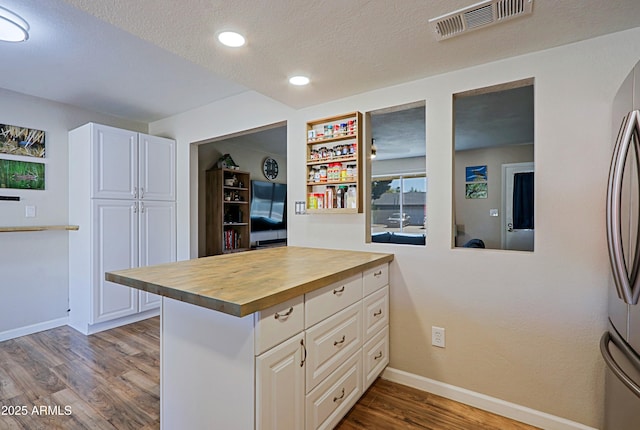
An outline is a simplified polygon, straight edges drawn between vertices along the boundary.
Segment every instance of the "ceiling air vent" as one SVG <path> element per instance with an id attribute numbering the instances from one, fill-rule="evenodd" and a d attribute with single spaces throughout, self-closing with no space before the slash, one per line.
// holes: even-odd
<path id="1" fill-rule="evenodd" d="M 450 38 L 470 31 L 479 28 L 497 24 L 511 19 L 526 15 L 531 13 L 533 0 L 487 0 L 436 18 L 430 19 L 429 23 L 434 30 L 437 39 L 442 40 Z"/>

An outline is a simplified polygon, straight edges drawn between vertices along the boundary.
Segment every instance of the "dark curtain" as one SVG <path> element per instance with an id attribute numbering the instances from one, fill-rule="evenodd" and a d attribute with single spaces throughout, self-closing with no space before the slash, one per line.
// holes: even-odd
<path id="1" fill-rule="evenodd" d="M 528 172 L 526 173 L 515 173 L 514 178 L 513 203 L 513 229 L 534 229 L 534 172 Z"/>

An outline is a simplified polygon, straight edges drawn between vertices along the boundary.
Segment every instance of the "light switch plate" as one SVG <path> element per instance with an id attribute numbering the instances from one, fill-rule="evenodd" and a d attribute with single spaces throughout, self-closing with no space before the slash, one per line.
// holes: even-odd
<path id="1" fill-rule="evenodd" d="M 25 217 L 35 217 L 36 215 L 36 206 L 34 206 L 28 205 L 30 206 L 25 206 Z"/>
<path id="2" fill-rule="evenodd" d="M 498 217 L 499 215 L 499 213 L 498 209 L 490 209 L 490 216 L 494 217 Z"/>

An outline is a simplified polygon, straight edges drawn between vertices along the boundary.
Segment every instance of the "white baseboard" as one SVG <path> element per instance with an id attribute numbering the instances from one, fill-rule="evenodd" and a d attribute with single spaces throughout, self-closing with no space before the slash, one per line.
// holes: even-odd
<path id="1" fill-rule="evenodd" d="M 93 324 L 84 324 L 70 323 L 69 326 L 85 335 L 89 335 L 140 321 L 160 315 L 160 308 L 158 308 L 113 320 L 101 323 Z"/>
<path id="2" fill-rule="evenodd" d="M 381 378 L 428 392 L 512 419 L 534 426 L 549 430 L 597 430 L 591 427 L 559 417 L 472 391 L 392 368 L 386 368 Z"/>
<path id="3" fill-rule="evenodd" d="M 43 322 L 23 327 L 2 332 L 0 332 L 0 342 L 35 333 L 66 325 L 67 325 L 68 321 L 68 317 L 64 317 L 57 319 Z"/>

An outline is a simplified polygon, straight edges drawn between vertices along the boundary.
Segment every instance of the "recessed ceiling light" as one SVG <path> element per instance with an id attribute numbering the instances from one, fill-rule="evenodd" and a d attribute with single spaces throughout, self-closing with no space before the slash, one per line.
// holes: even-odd
<path id="1" fill-rule="evenodd" d="M 289 79 L 289 82 L 293 85 L 299 86 L 303 86 L 309 84 L 310 80 L 308 77 L 304 76 L 294 76 Z"/>
<path id="2" fill-rule="evenodd" d="M 230 47 L 242 47 L 245 43 L 245 38 L 241 34 L 234 32 L 228 31 L 224 31 L 226 32 L 221 32 L 218 36 L 218 40 L 223 44 Z"/>
<path id="3" fill-rule="evenodd" d="M 16 14 L 3 7 L 0 7 L 0 40 L 11 42 L 20 42 L 28 39 L 28 34 L 29 26 L 26 21 Z"/>

